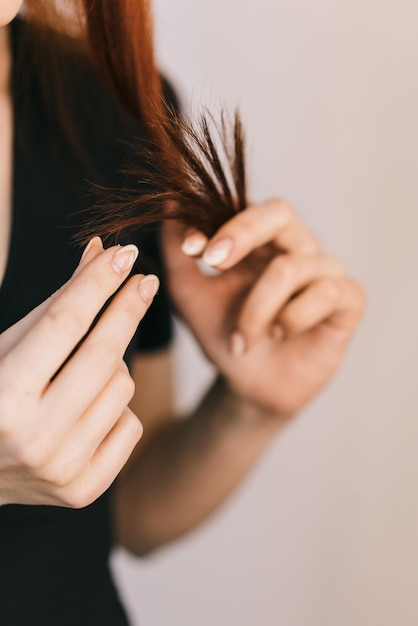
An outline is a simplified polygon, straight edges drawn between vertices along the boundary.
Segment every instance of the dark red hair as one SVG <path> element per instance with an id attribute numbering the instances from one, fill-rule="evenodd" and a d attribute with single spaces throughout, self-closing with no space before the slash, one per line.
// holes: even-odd
<path id="1" fill-rule="evenodd" d="M 60 12 L 53 2 L 45 0 L 27 0 L 28 19 L 45 25 L 50 32 L 66 33 L 65 42 L 69 41 L 68 34 L 76 35 L 70 39 L 73 45 L 84 47 L 98 73 L 128 113 L 144 127 L 149 142 L 138 145 L 138 160 L 127 167 L 131 180 L 136 180 L 138 185 L 128 189 L 107 191 L 89 213 L 81 237 L 83 241 L 96 233 L 102 236 L 117 234 L 146 223 L 172 218 L 199 229 L 210 235 L 225 221 L 246 205 L 243 131 L 238 112 L 231 124 L 223 112 L 218 123 L 208 112 L 202 114 L 197 123 L 179 119 L 176 112 L 164 104 L 161 92 L 161 83 L 154 56 L 151 4 L 150 0 L 74 0 L 67 2 L 72 20 Z M 144 187 L 140 184 L 145 178 L 148 184 Z"/>
<path id="2" fill-rule="evenodd" d="M 121 1 L 103 0 L 67 0 L 64 5 L 65 11 L 59 11 L 54 0 L 27 0 L 25 13 L 28 19 L 56 33 L 65 34 L 67 43 L 69 34 L 74 36 L 72 42 L 86 47 L 98 72 L 128 112 L 136 119 L 145 123 L 154 118 L 161 101 L 161 83 L 154 59 L 153 30 L 150 0 L 125 0 Z"/>

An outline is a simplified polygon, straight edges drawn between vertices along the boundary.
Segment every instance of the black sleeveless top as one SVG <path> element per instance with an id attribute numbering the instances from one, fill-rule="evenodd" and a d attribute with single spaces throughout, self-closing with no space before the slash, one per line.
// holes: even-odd
<path id="1" fill-rule="evenodd" d="M 116 173 L 128 150 L 124 141 L 140 134 L 140 130 L 127 118 L 101 86 L 86 62 L 74 63 L 70 58 L 64 83 L 71 116 L 72 136 L 67 133 L 58 119 L 45 104 L 44 90 L 47 79 L 40 68 L 32 68 L 29 76 L 24 64 L 28 62 L 20 48 L 25 29 L 30 27 L 16 19 L 11 26 L 13 55 L 12 88 L 14 108 L 13 215 L 11 240 L 6 271 L 0 291 L 0 332 L 11 326 L 57 289 L 73 272 L 80 258 L 80 249 L 72 244 L 72 235 L 77 231 L 80 220 L 77 211 L 87 206 L 90 200 L 86 191 L 86 179 L 113 187 L 121 183 L 120 175 Z M 113 541 L 111 523 L 109 490 L 93 504 L 81 510 L 47 506 L 6 505 L 0 508 L 0 625 L 7 626 L 127 626 L 127 621 L 111 578 L 108 561 Z M 128 357 L 136 350 L 151 350 L 165 346 L 171 338 L 171 325 L 167 299 L 163 287 L 142 323 L 128 350 Z M 156 233 L 147 231 L 129 237 L 158 264 L 159 259 Z M 77 141 L 85 157 L 77 155 Z M 78 140 L 71 145 L 70 136 Z M 18 78 L 21 70 L 25 80 Z"/>

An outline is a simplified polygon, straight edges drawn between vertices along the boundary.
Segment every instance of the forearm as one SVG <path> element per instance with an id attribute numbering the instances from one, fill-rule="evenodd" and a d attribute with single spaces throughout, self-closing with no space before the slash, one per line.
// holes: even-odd
<path id="1" fill-rule="evenodd" d="M 254 464 L 279 428 L 287 420 L 270 415 L 233 394 L 221 381 L 217 381 L 192 416 L 187 420 L 172 422 L 161 429 L 147 445 L 133 467 L 121 477 L 115 491 L 115 507 L 118 536 L 124 545 L 137 554 L 144 554 L 180 536 L 197 525 L 215 510 L 233 490 Z"/>

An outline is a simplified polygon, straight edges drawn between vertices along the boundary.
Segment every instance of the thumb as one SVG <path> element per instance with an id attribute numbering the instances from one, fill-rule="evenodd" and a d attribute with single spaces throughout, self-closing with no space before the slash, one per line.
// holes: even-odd
<path id="1" fill-rule="evenodd" d="M 167 273 L 171 295 L 174 301 L 178 305 L 184 305 L 191 306 L 196 299 L 204 298 L 210 283 L 212 282 L 213 270 L 207 266 L 210 271 L 208 274 L 202 266 L 202 262 L 189 254 L 184 247 L 185 238 L 189 239 L 190 233 L 184 226 L 176 222 L 170 220 L 165 222 L 162 227 L 162 246 L 164 261 Z M 200 237 L 205 237 L 200 234 Z"/>
<path id="2" fill-rule="evenodd" d="M 182 250 L 186 229 L 182 226 L 173 222 L 164 222 L 162 232 L 163 252 L 171 296 L 178 313 L 182 317 L 201 344 L 207 350 L 207 340 L 210 335 L 215 342 L 214 328 L 220 329 L 223 324 L 222 320 L 225 314 L 227 299 L 228 282 L 223 274 L 214 276 L 201 269 L 200 260 L 189 256 Z"/>

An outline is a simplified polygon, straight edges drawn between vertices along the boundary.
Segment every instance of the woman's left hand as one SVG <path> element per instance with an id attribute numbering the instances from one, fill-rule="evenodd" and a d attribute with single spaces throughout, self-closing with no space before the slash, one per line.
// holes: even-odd
<path id="1" fill-rule="evenodd" d="M 336 370 L 364 310 L 365 298 L 363 287 L 347 275 L 339 261 L 325 254 L 317 240 L 309 231 L 292 207 L 280 200 L 271 200 L 249 208 L 235 216 L 221 227 L 210 240 L 199 232 L 186 232 L 179 224 L 165 223 L 163 231 L 163 245 L 171 295 L 178 311 L 192 331 L 210 360 L 217 366 L 233 390 L 243 397 L 280 416 L 290 416 L 304 406 L 330 379 Z M 217 276 L 203 275 L 192 257 L 200 257 L 208 264 L 221 271 Z"/>

